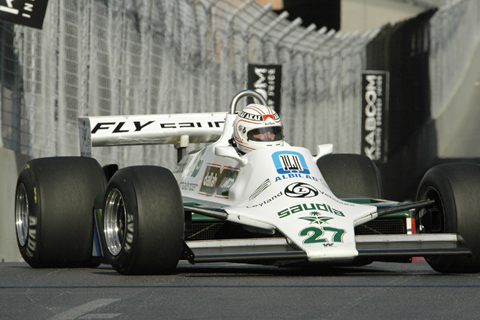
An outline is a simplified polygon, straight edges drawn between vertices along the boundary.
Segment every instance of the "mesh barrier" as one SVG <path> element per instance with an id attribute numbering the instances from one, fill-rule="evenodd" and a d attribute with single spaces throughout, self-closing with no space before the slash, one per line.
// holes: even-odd
<path id="1" fill-rule="evenodd" d="M 429 44 L 430 39 L 429 22 L 437 9 L 427 10 L 413 18 L 391 25 L 385 26 L 374 40 L 367 45 L 367 69 L 372 70 L 388 70 L 390 77 L 388 100 L 388 117 L 383 139 L 387 143 L 388 156 L 391 157 L 410 140 L 415 139 L 424 125 L 430 118 L 429 55 L 430 51 Z"/>
<path id="2" fill-rule="evenodd" d="M 163 0 L 111 1 L 89 0 L 49 0 L 43 31 L 1 23 L 2 52 L 1 97 L 2 102 L 1 125 L 3 146 L 33 157 L 79 154 L 77 124 L 78 116 L 226 111 L 234 94 L 246 88 L 247 63 L 283 64 L 282 115 L 289 143 L 315 150 L 317 143 L 335 143 L 337 152 L 360 152 L 360 74 L 365 65 L 365 46 L 377 32 L 357 33 L 329 32 L 324 28 L 300 27 L 298 21 L 291 22 L 253 1 L 223 0 Z M 122 166 L 137 164 L 159 164 L 172 168 L 176 162 L 172 146 L 142 146 L 138 147 L 114 147 L 93 149 L 93 156 L 103 163 L 117 163 Z"/>
<path id="3" fill-rule="evenodd" d="M 430 21 L 431 37 L 430 73 L 431 83 L 431 96 L 432 116 L 435 120 L 445 110 L 452 95 L 457 90 L 456 86 L 468 67 L 471 54 L 480 41 L 480 1 L 465 1 L 455 0 L 450 2 L 439 10 Z"/>
<path id="4" fill-rule="evenodd" d="M 247 63 L 283 64 L 282 115 L 288 142 L 314 150 L 318 143 L 334 143 L 336 152 L 360 152 L 361 71 L 366 67 L 366 46 L 378 33 L 378 29 L 362 34 L 329 31 L 324 28 L 300 27 L 298 21 L 291 22 L 271 11 L 270 7 L 261 7 L 253 0 L 136 0 L 103 1 L 97 0 L 50 0 L 42 31 L 0 22 L 1 58 L 0 87 L 1 111 L 0 116 L 1 146 L 35 157 L 79 154 L 77 124 L 78 116 L 226 111 L 234 94 L 245 88 Z M 432 114 L 434 118 L 442 111 L 466 65 L 467 58 L 480 37 L 480 1 L 455 0 L 440 9 L 430 21 L 430 66 Z M 171 146 L 102 147 L 93 150 L 93 154 L 102 164 L 117 163 L 122 166 L 137 164 L 158 164 L 171 168 L 175 165 L 175 151 Z"/>

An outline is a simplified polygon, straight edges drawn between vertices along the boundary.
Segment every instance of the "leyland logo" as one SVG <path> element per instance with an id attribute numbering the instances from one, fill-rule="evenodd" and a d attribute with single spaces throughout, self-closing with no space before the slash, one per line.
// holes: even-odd
<path id="1" fill-rule="evenodd" d="M 297 198 L 307 198 L 316 197 L 319 193 L 317 189 L 309 184 L 305 183 L 297 182 L 290 184 L 286 187 L 284 191 L 285 193 L 288 197 Z"/>

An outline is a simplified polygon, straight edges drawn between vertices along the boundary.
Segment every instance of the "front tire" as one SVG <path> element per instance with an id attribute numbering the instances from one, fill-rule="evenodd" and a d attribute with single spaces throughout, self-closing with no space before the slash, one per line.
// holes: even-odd
<path id="1" fill-rule="evenodd" d="M 438 256 L 424 257 L 430 266 L 436 271 L 444 273 L 475 273 L 480 271 L 480 170 L 480 166 L 472 163 L 458 163 L 456 164 L 445 164 L 434 167 L 427 172 L 420 183 L 417 193 L 417 200 L 435 200 L 435 205 L 430 208 L 421 210 L 417 219 L 419 233 L 457 233 L 461 244 L 469 248 L 473 255 L 468 257 L 460 256 Z"/>
<path id="2" fill-rule="evenodd" d="M 105 195 L 102 236 L 106 245 L 106 254 L 111 264 L 119 273 L 127 275 L 142 274 L 168 274 L 174 270 L 180 258 L 183 246 L 184 224 L 184 214 L 181 194 L 176 181 L 171 172 L 164 168 L 152 166 L 138 166 L 121 169 L 114 175 L 108 185 Z"/>
<path id="3" fill-rule="evenodd" d="M 104 191 L 106 183 L 102 168 L 95 159 L 76 157 L 54 157 L 35 159 L 27 162 L 17 181 L 15 201 L 15 217 L 17 242 L 21 255 L 28 264 L 33 267 L 88 267 L 92 265 L 93 219 L 94 198 Z"/>

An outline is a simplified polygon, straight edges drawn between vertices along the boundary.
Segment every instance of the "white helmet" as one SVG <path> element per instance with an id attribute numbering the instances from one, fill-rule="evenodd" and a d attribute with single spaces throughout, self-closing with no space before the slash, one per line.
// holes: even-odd
<path id="1" fill-rule="evenodd" d="M 272 108 L 258 104 L 250 104 L 238 114 L 234 122 L 234 128 L 233 137 L 239 150 L 245 153 L 260 148 L 270 146 L 284 146 L 283 135 L 283 127 L 279 116 Z"/>

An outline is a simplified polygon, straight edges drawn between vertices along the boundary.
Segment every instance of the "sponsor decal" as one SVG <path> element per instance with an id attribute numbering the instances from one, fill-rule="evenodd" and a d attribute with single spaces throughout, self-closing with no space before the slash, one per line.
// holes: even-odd
<path id="1" fill-rule="evenodd" d="M 191 172 L 191 176 L 195 178 L 199 172 L 202 166 L 204 161 L 203 161 L 202 157 L 204 154 L 206 150 L 205 148 L 198 152 L 193 161 L 195 161 L 195 165 L 193 171 Z"/>
<path id="2" fill-rule="evenodd" d="M 280 118 L 277 113 L 273 114 L 266 114 L 262 115 L 258 114 L 252 114 L 248 112 L 242 111 L 238 116 L 241 118 L 248 120 L 257 121 L 265 121 L 268 119 L 276 120 L 276 121 L 280 120 Z"/>
<path id="3" fill-rule="evenodd" d="M 281 91 L 282 69 L 282 65 L 271 65 L 249 64 L 247 70 L 247 88 L 255 90 L 263 96 L 267 100 L 267 105 L 275 109 L 278 114 L 281 110 Z M 251 103 L 251 99 L 247 98 L 248 103 Z"/>
<path id="4" fill-rule="evenodd" d="M 280 175 L 275 178 L 275 182 L 287 179 L 296 178 L 301 178 L 310 179 L 314 181 L 318 181 L 317 177 L 310 176 L 310 171 L 302 154 L 297 152 L 291 151 L 279 151 L 272 154 L 272 159 L 277 171 Z"/>
<path id="5" fill-rule="evenodd" d="M 27 246 L 25 252 L 25 254 L 31 258 L 33 258 L 35 254 L 37 244 L 36 239 L 37 231 L 36 233 L 37 223 L 37 217 L 33 216 L 34 215 L 29 215 L 28 218 L 28 229 Z"/>
<path id="6" fill-rule="evenodd" d="M 239 115 L 239 117 L 248 120 L 257 121 L 261 121 L 263 120 L 261 116 L 262 115 L 256 115 L 242 111 Z"/>
<path id="7" fill-rule="evenodd" d="M 309 223 L 311 224 L 315 224 L 322 225 L 332 219 L 333 219 L 332 217 L 320 216 L 320 213 L 315 211 L 313 212 L 311 212 L 311 216 L 303 217 L 298 218 L 304 220 L 311 222 Z"/>
<path id="8" fill-rule="evenodd" d="M 217 173 L 212 172 L 208 172 L 210 173 L 207 173 L 203 180 L 202 188 L 203 187 L 205 187 L 212 188 L 216 186 L 217 178 Z"/>
<path id="9" fill-rule="evenodd" d="M 196 177 L 203 163 L 203 159 L 199 159 L 196 163 L 193 171 L 191 175 L 192 177 Z"/>
<path id="10" fill-rule="evenodd" d="M 296 174 L 290 173 L 290 174 L 278 176 L 275 178 L 275 182 L 288 179 L 295 178 L 300 178 L 309 179 L 318 182 L 319 180 L 315 177 L 308 175 Z"/>
<path id="11" fill-rule="evenodd" d="M 333 196 L 332 195 L 321 190 L 319 190 L 319 193 L 326 197 L 327 197 L 332 200 L 338 203 L 347 206 L 351 206 L 349 207 L 355 206 L 355 204 L 341 200 Z"/>
<path id="12" fill-rule="evenodd" d="M 126 219 L 126 231 L 124 239 L 124 245 L 123 250 L 127 252 L 131 251 L 134 240 L 134 235 L 135 229 L 134 218 L 132 214 L 128 213 L 127 212 Z"/>
<path id="13" fill-rule="evenodd" d="M 179 185 L 181 190 L 192 191 L 196 190 L 195 189 L 198 185 L 197 183 L 183 182 L 182 181 Z"/>
<path id="14" fill-rule="evenodd" d="M 247 206 L 247 208 L 261 207 L 262 206 L 268 204 L 273 201 L 282 196 L 283 194 L 283 192 L 279 192 L 279 193 L 268 199 L 259 204 L 256 204 L 251 206 Z"/>
<path id="15" fill-rule="evenodd" d="M 272 154 L 272 158 L 275 166 L 278 173 L 282 175 L 291 174 L 311 174 L 306 164 L 306 162 L 302 154 L 292 151 L 279 151 Z"/>
<path id="16" fill-rule="evenodd" d="M 309 204 L 300 204 L 292 206 L 282 210 L 277 213 L 279 218 L 281 219 L 300 212 L 309 211 L 316 212 L 321 211 L 334 214 L 334 215 L 344 217 L 344 213 L 340 211 L 333 208 L 329 205 L 325 204 L 326 203 L 320 204 L 311 203 Z"/>
<path id="17" fill-rule="evenodd" d="M 250 195 L 249 199 L 250 201 L 257 197 L 260 194 L 265 190 L 271 185 L 271 183 L 270 179 L 267 179 Z"/>
<path id="18" fill-rule="evenodd" d="M 0 20 L 6 21 L 39 29 L 42 29 L 43 23 L 48 2 L 48 0 L 44 0 L 40 1 L 36 0 L 4 0 L 0 2 Z"/>
<path id="19" fill-rule="evenodd" d="M 364 71 L 362 75 L 363 96 L 362 105 L 362 136 L 361 147 L 362 153 L 371 159 L 377 162 L 384 163 L 387 161 L 387 152 L 386 147 L 387 133 L 386 114 L 388 111 L 388 87 L 389 73 L 385 71 Z"/>
<path id="20" fill-rule="evenodd" d="M 267 119 L 271 119 L 275 121 L 279 121 L 281 119 L 280 118 L 277 113 L 273 114 L 261 115 L 252 114 L 248 112 L 243 111 L 239 114 L 239 118 L 240 117 L 247 120 L 254 121 L 263 122 L 267 120 Z"/>
<path id="21" fill-rule="evenodd" d="M 290 184 L 286 187 L 284 191 L 286 196 L 294 198 L 307 198 L 316 197 L 319 193 L 319 191 L 314 187 L 309 184 L 300 182 L 296 182 L 291 184 Z"/>
<path id="22" fill-rule="evenodd" d="M 185 170 L 185 176 L 189 176 L 196 177 L 203 163 L 203 159 L 201 159 L 201 158 L 205 152 L 205 148 L 193 154 L 190 154 L 182 158 L 173 172 L 175 173 L 184 172 Z"/>
<path id="23" fill-rule="evenodd" d="M 95 134 L 100 131 L 104 132 L 115 133 L 126 133 L 148 131 L 154 130 L 158 128 L 167 129 L 194 128 L 222 128 L 224 121 L 210 121 L 188 122 L 160 122 L 153 120 L 144 122 L 138 121 L 126 122 L 128 121 L 109 122 L 98 122 L 94 127 L 91 132 L 91 134 Z"/>
<path id="24" fill-rule="evenodd" d="M 229 195 L 229 191 L 231 187 L 235 182 L 239 172 L 239 168 L 227 167 L 229 166 L 223 167 L 217 164 L 211 164 L 207 164 L 207 165 L 200 189 L 199 194 L 209 196 L 215 196 L 215 197 L 228 199 Z"/>
<path id="25" fill-rule="evenodd" d="M 310 225 L 314 225 L 303 229 L 299 232 L 299 236 L 303 237 L 307 237 L 302 243 L 308 244 L 312 244 L 323 243 L 325 247 L 329 246 L 333 246 L 335 242 L 343 242 L 343 237 L 347 230 L 326 226 L 324 225 L 329 223 L 327 221 L 334 219 L 331 217 L 322 216 L 319 212 L 314 211 L 310 213 L 310 216 L 303 217 L 299 217 L 299 219 L 305 220 L 310 222 Z"/>

